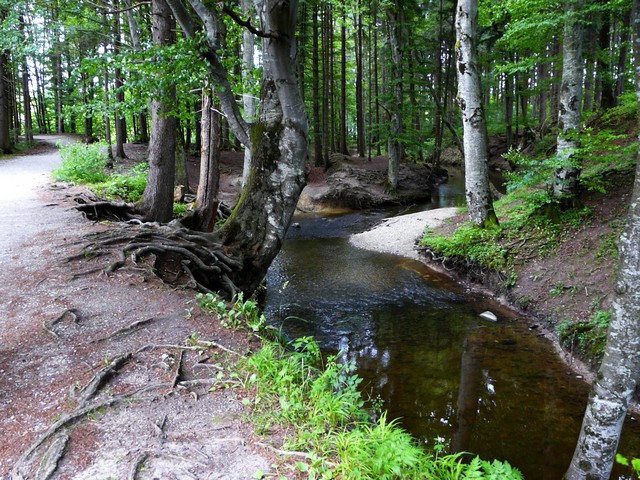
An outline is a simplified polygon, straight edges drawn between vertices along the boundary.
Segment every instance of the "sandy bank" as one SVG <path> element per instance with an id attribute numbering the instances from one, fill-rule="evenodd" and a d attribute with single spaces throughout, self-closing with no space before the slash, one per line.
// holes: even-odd
<path id="1" fill-rule="evenodd" d="M 388 218 L 370 230 L 362 233 L 352 235 L 349 242 L 357 247 L 369 250 L 400 255 L 414 259 L 419 260 L 419 255 L 415 248 L 416 241 L 421 238 L 426 227 L 434 228 L 440 225 L 446 220 L 456 215 L 458 208 L 450 207 L 431 210 Z"/>

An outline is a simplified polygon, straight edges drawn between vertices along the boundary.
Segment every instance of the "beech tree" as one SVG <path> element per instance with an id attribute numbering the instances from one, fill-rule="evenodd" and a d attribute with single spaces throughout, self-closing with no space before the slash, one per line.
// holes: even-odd
<path id="1" fill-rule="evenodd" d="M 640 161 L 636 165 L 635 182 L 626 226 L 619 240 L 619 266 L 613 306 L 614 315 L 609 328 L 604 356 L 588 402 L 575 452 L 565 478 L 569 480 L 594 479 L 608 480 L 614 463 L 623 422 L 636 387 L 640 370 L 640 299 Z M 640 107 L 640 13 L 637 0 L 635 0 L 633 13 L 635 77 L 637 97 Z M 636 155 L 640 159 L 640 150 Z"/>
<path id="2" fill-rule="evenodd" d="M 580 163 L 577 152 L 580 146 L 580 134 L 583 72 L 582 45 L 582 30 L 579 18 L 584 0 L 571 0 L 567 1 L 563 46 L 563 56 L 562 79 L 560 90 L 558 118 L 557 157 L 559 165 L 554 173 L 553 192 L 554 197 L 562 200 L 572 197 L 576 194 L 578 176 L 580 172 Z"/>
<path id="3" fill-rule="evenodd" d="M 251 150 L 251 163 L 247 180 L 239 200 L 230 216 L 219 230 L 212 233 L 189 230 L 180 225 L 152 228 L 133 235 L 133 241 L 124 248 L 135 257 L 152 252 L 159 258 L 165 255 L 179 255 L 186 274 L 197 287 L 204 291 L 221 290 L 232 296 L 241 291 L 249 295 L 258 287 L 273 259 L 279 251 L 305 181 L 305 163 L 308 152 L 308 129 L 306 113 L 295 75 L 295 32 L 297 1 L 257 0 L 253 3 L 261 19 L 261 27 L 257 28 L 226 7 L 222 7 L 232 18 L 262 38 L 263 70 L 259 115 L 255 123 L 249 125 L 242 116 L 224 64 L 221 60 L 219 36 L 221 10 L 219 5 L 208 7 L 199 0 L 188 0 L 193 14 L 183 0 L 166 0 L 186 36 L 200 41 L 199 50 L 205 62 L 222 110 L 236 138 Z M 154 22 L 167 21 L 162 0 L 154 0 Z M 154 120 L 150 153 L 158 144 L 160 132 Z M 159 23 L 153 37 L 168 25 Z M 162 105 L 156 104 L 151 110 L 161 112 Z M 150 173 L 149 183 L 160 183 Z"/>
<path id="4" fill-rule="evenodd" d="M 481 85 L 480 71 L 477 58 L 477 35 L 478 5 L 477 0 L 459 0 L 456 15 L 456 29 L 457 39 L 456 50 L 460 108 L 462 113 L 463 131 L 463 141 L 465 161 L 465 189 L 470 221 L 482 227 L 498 224 L 498 220 L 494 210 L 488 174 L 488 140 Z"/>

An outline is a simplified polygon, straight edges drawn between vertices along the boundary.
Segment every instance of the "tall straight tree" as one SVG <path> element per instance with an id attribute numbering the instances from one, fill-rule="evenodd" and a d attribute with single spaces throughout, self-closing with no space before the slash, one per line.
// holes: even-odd
<path id="1" fill-rule="evenodd" d="M 614 315 L 609 330 L 605 352 L 596 381 L 593 386 L 577 445 L 569 469 L 565 476 L 566 480 L 599 479 L 605 480 L 609 478 L 614 462 L 623 422 L 636 387 L 640 370 L 640 299 L 640 160 L 636 167 L 635 181 L 627 223 L 619 242 L 619 265 L 614 304 Z M 634 10 L 633 14 L 635 78 L 638 101 L 640 106 L 640 23 L 639 0 L 634 0 Z"/>
<path id="2" fill-rule="evenodd" d="M 477 0 L 458 0 L 455 23 L 456 33 L 456 51 L 460 108 L 462 113 L 463 131 L 463 143 L 465 162 L 465 190 L 470 222 L 483 227 L 497 224 L 498 220 L 494 210 L 488 174 L 488 135 L 482 99 L 481 77 L 477 57 L 477 38 L 478 4 Z"/>
<path id="3" fill-rule="evenodd" d="M 157 93 L 151 102 L 151 117 L 152 121 L 151 136 L 149 147 L 149 175 L 148 182 L 139 206 L 149 221 L 167 222 L 172 218 L 173 208 L 173 193 L 175 177 L 176 126 L 176 119 L 169 113 L 175 101 L 176 92 L 175 85 L 170 85 Z M 175 22 L 172 17 L 171 12 L 165 0 L 152 0 L 152 35 L 154 43 L 159 46 L 171 45 L 175 40 Z"/>
<path id="4" fill-rule="evenodd" d="M 585 0 L 568 0 L 566 4 L 566 15 L 564 31 L 562 79 L 559 96 L 558 124 L 557 157 L 559 164 L 555 172 L 553 184 L 553 197 L 565 201 L 575 196 L 577 189 L 577 181 L 581 168 L 577 153 L 580 146 L 580 133 L 583 71 L 582 50 L 583 37 L 581 23 L 578 17 L 581 13 Z"/>
<path id="5" fill-rule="evenodd" d="M 402 2 L 396 0 L 387 9 L 387 13 L 389 36 L 389 45 L 391 52 L 391 70 L 392 96 L 390 112 L 391 116 L 391 122 L 388 146 L 389 157 L 387 179 L 387 187 L 389 191 L 393 192 L 397 189 L 400 159 L 402 152 L 400 138 L 402 132 L 403 118 L 402 114 L 403 96 L 403 86 L 402 82 L 403 70 L 402 62 L 403 46 L 403 24 L 404 18 L 402 8 Z"/>

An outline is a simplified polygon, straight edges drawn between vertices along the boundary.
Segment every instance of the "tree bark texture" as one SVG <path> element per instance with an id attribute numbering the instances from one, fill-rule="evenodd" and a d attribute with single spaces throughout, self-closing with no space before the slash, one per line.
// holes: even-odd
<path id="1" fill-rule="evenodd" d="M 197 194 L 193 228 L 200 231 L 209 232 L 213 231 L 216 215 L 218 198 L 220 167 L 220 115 L 213 105 L 211 95 L 204 93 L 202 104 L 201 139 L 202 145 L 200 159 L 201 159 L 200 174 Z"/>
<path id="2" fill-rule="evenodd" d="M 241 266 L 228 274 L 236 289 L 248 295 L 252 294 L 263 279 L 269 266 L 279 251 L 290 223 L 300 194 L 305 184 L 305 163 L 308 153 L 308 123 L 303 101 L 295 75 L 295 21 L 298 1 L 294 0 L 255 0 L 254 5 L 260 17 L 264 34 L 262 49 L 264 62 L 259 117 L 251 129 L 251 136 L 247 135 L 248 124 L 239 114 L 234 98 L 228 78 L 226 70 L 217 53 L 217 36 L 215 12 L 207 8 L 198 0 L 188 0 L 203 24 L 208 41 L 203 51 L 212 78 L 215 82 L 222 109 L 236 137 L 244 137 L 243 144 L 251 146 L 252 156 L 249 174 L 239 200 L 230 216 L 220 230 L 215 233 L 226 251 Z M 167 0 L 187 36 L 194 36 L 198 29 L 189 16 L 184 4 L 177 0 Z"/>
<path id="3" fill-rule="evenodd" d="M 263 2 L 256 0 L 256 7 L 260 14 L 264 31 L 277 34 L 277 38 L 263 38 L 264 65 L 259 118 L 252 130 L 252 162 L 248 180 L 240 199 L 230 217 L 219 232 L 227 249 L 236 253 L 243 265 L 242 270 L 231 276 L 236 286 L 246 293 L 252 293 L 258 286 L 282 245 L 299 197 L 306 180 L 305 163 L 308 153 L 308 124 L 304 105 L 295 76 L 295 25 L 297 1 L 267 0 Z"/>
<path id="4" fill-rule="evenodd" d="M 8 65 L 8 52 L 0 52 L 0 152 L 9 153 L 13 151 L 13 142 L 10 133 L 11 114 L 9 92 L 8 77 L 7 73 L 9 68 Z"/>
<path id="5" fill-rule="evenodd" d="M 623 422 L 637 383 L 640 369 L 640 298 L 640 161 L 636 168 L 635 182 L 626 226 L 619 240 L 619 267 L 613 307 L 614 315 L 609 329 L 605 353 L 593 387 L 572 461 L 566 476 L 566 480 L 591 479 L 608 479 L 613 466 Z M 640 106 L 640 14 L 637 0 L 635 0 L 633 18 L 636 89 Z"/>
<path id="6" fill-rule="evenodd" d="M 256 99 L 253 95 L 252 82 L 252 70 L 254 67 L 254 57 L 255 37 L 250 31 L 245 30 L 243 34 L 243 52 L 242 75 L 244 86 L 244 90 L 242 95 L 245 119 L 250 122 L 254 120 L 256 112 Z M 249 174 L 251 161 L 251 151 L 250 146 L 245 146 L 242 180 L 242 185 L 245 185 Z M 250 18 L 252 11 L 251 0 L 242 0 L 241 3 L 242 10 L 245 17 Z"/>
<path id="7" fill-rule="evenodd" d="M 564 30 L 562 79 L 559 96 L 557 158 L 560 166 L 556 168 L 553 185 L 553 194 L 555 198 L 564 199 L 575 196 L 577 189 L 577 182 L 581 167 L 577 154 L 577 150 L 580 146 L 580 125 L 581 117 L 583 68 L 582 55 L 582 29 L 577 17 L 582 10 L 583 0 L 569 0 L 567 4 L 567 14 Z"/>
<path id="8" fill-rule="evenodd" d="M 459 101 L 462 114 L 463 132 L 463 145 L 465 161 L 465 189 L 470 221 L 479 226 L 484 226 L 497 223 L 497 218 L 494 212 L 488 174 L 488 139 L 486 123 L 482 100 L 481 77 L 477 57 L 477 30 L 478 8 L 477 0 L 458 0 L 455 24 L 457 37 L 456 48 Z"/>
<path id="9" fill-rule="evenodd" d="M 175 117 L 168 115 L 175 101 L 175 86 L 171 86 L 166 91 L 160 92 L 151 100 L 151 116 L 152 122 L 151 137 L 149 147 L 149 174 L 148 181 L 140 207 L 149 221 L 167 222 L 171 220 L 173 212 L 173 196 L 175 177 L 176 123 Z M 152 0 L 152 34 L 154 43 L 159 46 L 172 44 L 175 39 L 175 23 L 171 16 L 171 12 L 165 0 Z"/>
<path id="10" fill-rule="evenodd" d="M 402 109 L 403 97 L 402 74 L 402 20 L 401 3 L 398 1 L 387 9 L 387 13 L 389 34 L 389 45 L 391 52 L 391 63 L 392 90 L 393 96 L 390 111 L 391 115 L 390 136 L 388 143 L 388 150 L 389 158 L 387 180 L 387 189 L 391 192 L 396 192 L 398 185 L 398 177 L 401 152 L 401 148 L 400 137 L 402 133 Z"/>

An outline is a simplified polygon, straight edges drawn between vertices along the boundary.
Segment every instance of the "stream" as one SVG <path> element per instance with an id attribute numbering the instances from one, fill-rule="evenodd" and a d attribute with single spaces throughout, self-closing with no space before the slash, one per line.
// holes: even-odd
<path id="1" fill-rule="evenodd" d="M 516 314 L 486 299 L 464 293 L 459 286 L 421 263 L 401 257 L 362 250 L 349 244 L 348 235 L 365 230 L 383 218 L 403 213 L 464 204 L 464 183 L 462 178 L 454 177 L 434 194 L 432 202 L 417 206 L 335 216 L 302 216 L 295 218 L 300 228 L 291 228 L 283 248 L 270 270 L 267 279 L 267 317 L 289 337 L 313 336 L 325 353 L 341 352 L 347 359 L 355 361 L 365 397 L 381 399 L 390 419 L 398 418 L 402 427 L 427 446 L 443 442 L 450 451 L 468 451 L 487 459 L 505 460 L 522 471 L 527 480 L 561 478 L 572 457 L 588 395 L 588 386 L 562 363 L 547 340 L 518 319 Z M 630 419 L 624 427 L 620 453 L 640 456 L 640 425 Z M 478 314 L 486 310 L 492 310 L 500 318 L 497 323 L 485 321 Z M 618 467 L 613 478 L 629 478 Z"/>

